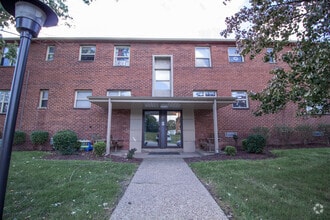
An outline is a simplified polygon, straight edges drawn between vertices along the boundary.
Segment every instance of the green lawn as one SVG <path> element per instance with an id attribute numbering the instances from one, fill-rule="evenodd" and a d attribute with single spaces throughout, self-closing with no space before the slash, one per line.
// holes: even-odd
<path id="1" fill-rule="evenodd" d="M 116 163 L 109 161 L 85 161 L 63 160 L 45 160 L 41 157 L 46 154 L 42 152 L 13 152 L 10 169 L 3 219 L 109 219 L 111 210 L 115 207 L 118 198 L 122 192 L 122 185 L 129 180 L 137 169 L 137 165 L 133 164 Z"/>
<path id="2" fill-rule="evenodd" d="M 291 219 L 330 219 L 330 148 L 319 148 L 315 149 L 277 150 L 272 151 L 279 157 L 275 159 L 253 161 L 249 160 L 239 160 L 193 163 L 190 165 L 194 171 L 205 184 L 211 186 L 213 192 L 222 203 L 222 207 L 229 206 L 233 212 L 235 219 Z"/>

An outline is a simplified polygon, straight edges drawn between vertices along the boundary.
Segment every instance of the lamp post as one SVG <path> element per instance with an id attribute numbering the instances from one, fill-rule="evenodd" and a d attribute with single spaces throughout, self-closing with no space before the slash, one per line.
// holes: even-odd
<path id="1" fill-rule="evenodd" d="M 0 151 L 0 218 L 2 218 L 5 199 L 6 190 L 9 168 L 13 141 L 20 98 L 26 65 L 31 39 L 37 37 L 42 26 L 49 27 L 57 25 L 58 19 L 57 15 L 52 10 L 49 6 L 37 0 L 1 0 L 1 4 L 6 11 L 15 17 L 17 30 L 20 34 L 20 44 L 11 87 L 11 93 L 4 126 L 3 141 Z"/>

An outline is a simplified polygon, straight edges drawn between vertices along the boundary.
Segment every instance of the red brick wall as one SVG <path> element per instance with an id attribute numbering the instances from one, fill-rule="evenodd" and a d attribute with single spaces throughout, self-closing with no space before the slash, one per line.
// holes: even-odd
<path id="1" fill-rule="evenodd" d="M 107 110 L 95 105 L 86 110 L 74 108 L 75 90 L 80 89 L 92 90 L 94 96 L 105 96 L 107 90 L 112 89 L 124 90 L 128 89 L 132 91 L 132 96 L 152 96 L 152 55 L 173 55 L 173 69 L 174 97 L 191 97 L 194 90 L 216 90 L 219 96 L 231 96 L 231 90 L 261 91 L 271 76 L 267 72 L 281 63 L 275 64 L 264 63 L 259 60 L 250 61 L 247 57 L 244 63 L 228 63 L 227 48 L 235 43 L 225 42 L 220 43 L 213 42 L 207 43 L 203 42 L 131 41 L 89 40 L 34 40 L 31 46 L 26 70 L 17 128 L 29 133 L 34 130 L 48 130 L 52 135 L 57 131 L 63 129 L 71 129 L 77 132 L 79 138 L 90 138 L 94 133 L 106 138 Z M 224 131 L 237 131 L 240 138 L 247 137 L 252 127 L 263 126 L 271 127 L 277 124 L 287 124 L 291 126 L 302 123 L 330 123 L 328 116 L 318 119 L 299 119 L 295 117 L 295 107 L 290 107 L 278 114 L 254 118 L 252 112 L 256 107 L 256 103 L 249 100 L 250 108 L 246 110 L 235 110 L 230 106 L 225 107 L 218 110 L 218 122 L 219 132 L 222 136 L 224 143 L 231 143 L 232 139 L 224 138 Z M 114 138 L 124 138 L 125 142 L 125 148 L 128 148 L 129 132 L 129 120 L 130 110 L 115 110 L 112 116 L 112 133 Z M 213 124 L 212 111 L 196 110 L 195 114 L 196 124 L 196 140 L 213 132 Z M 117 45 L 129 45 L 131 49 L 130 67 L 113 67 L 114 47 Z M 195 68 L 195 46 L 211 46 L 212 68 Z M 94 61 L 90 62 L 79 61 L 79 51 L 81 45 L 96 45 L 96 56 Z M 13 68 L 0 67 L 0 89 L 10 89 Z M 39 93 L 41 89 L 49 89 L 49 100 L 47 109 L 38 109 Z M 55 45 L 55 55 L 53 61 L 45 61 L 46 53 L 48 45 Z M 2 130 L 5 116 L 0 114 L 0 130 Z"/>

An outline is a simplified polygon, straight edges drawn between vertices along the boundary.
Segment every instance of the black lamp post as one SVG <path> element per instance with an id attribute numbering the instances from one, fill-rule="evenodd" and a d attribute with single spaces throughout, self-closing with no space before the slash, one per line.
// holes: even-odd
<path id="1" fill-rule="evenodd" d="M 42 26 L 48 27 L 57 25 L 58 19 L 57 15 L 52 10 L 49 6 L 37 0 L 1 0 L 1 4 L 6 11 L 15 17 L 16 21 L 16 28 L 20 35 L 20 42 L 19 51 L 13 77 L 11 89 L 11 93 L 4 126 L 3 141 L 0 151 L 0 218 L 2 218 L 5 199 L 6 190 L 9 168 L 13 141 L 20 98 L 26 65 L 31 39 L 37 37 Z"/>

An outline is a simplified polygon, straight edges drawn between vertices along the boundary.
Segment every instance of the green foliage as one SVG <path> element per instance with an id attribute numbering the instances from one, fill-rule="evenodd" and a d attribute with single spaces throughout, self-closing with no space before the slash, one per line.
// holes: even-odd
<path id="1" fill-rule="evenodd" d="M 227 155 L 234 156 L 237 154 L 237 151 L 235 147 L 233 146 L 226 146 L 224 151 Z"/>
<path id="2" fill-rule="evenodd" d="M 326 139 L 328 146 L 330 143 L 330 124 L 319 124 L 318 127 L 317 127 L 319 131 L 322 131 Z"/>
<path id="3" fill-rule="evenodd" d="M 20 145 L 25 143 L 26 141 L 26 133 L 22 131 L 15 131 L 14 136 L 13 144 L 16 145 Z"/>
<path id="4" fill-rule="evenodd" d="M 298 136 L 303 144 L 308 144 L 309 142 L 312 138 L 312 133 L 313 129 L 311 125 L 305 124 L 301 124 L 303 125 L 297 125 L 295 128 L 295 130 L 298 135 Z"/>
<path id="5" fill-rule="evenodd" d="M 267 62 L 272 58 L 277 62 L 283 62 L 290 68 L 284 68 L 276 65 L 271 72 L 272 77 L 264 90 L 255 94 L 250 94 L 252 99 L 260 101 L 260 106 L 254 111 L 255 115 L 259 116 L 263 114 L 275 113 L 285 108 L 287 103 L 292 102 L 297 103 L 297 115 L 303 115 L 310 114 L 318 116 L 329 113 L 330 104 L 329 99 L 330 89 L 329 85 L 330 71 L 330 64 L 329 60 L 330 54 L 330 15 L 329 17 L 330 6 L 329 1 L 295 1 L 269 0 L 265 1 L 249 1 L 249 5 L 242 8 L 237 13 L 230 17 L 226 18 L 226 24 L 227 28 L 221 32 L 221 36 L 228 37 L 234 34 L 239 48 L 243 56 L 247 55 L 252 59 L 260 58 Z M 270 53 L 266 52 L 266 48 L 271 48 L 274 50 Z M 293 35 L 296 41 L 294 44 L 290 40 Z M 224 0 L 226 4 L 229 0 Z"/>
<path id="6" fill-rule="evenodd" d="M 59 131 L 54 135 L 53 140 L 53 142 L 55 150 L 59 151 L 61 154 L 66 155 L 70 155 L 77 151 L 80 147 L 80 142 L 78 142 L 78 140 L 77 136 L 75 132 L 70 130 L 61 130 L 63 131 Z"/>
<path id="7" fill-rule="evenodd" d="M 269 128 L 265 127 L 255 127 L 253 128 L 252 129 L 252 130 L 254 134 L 258 134 L 264 137 L 266 140 L 266 142 L 269 137 L 269 132 L 270 132 Z"/>
<path id="8" fill-rule="evenodd" d="M 247 151 L 247 139 L 243 139 L 242 142 L 242 147 L 244 151 Z"/>
<path id="9" fill-rule="evenodd" d="M 0 131 L 0 140 L 2 137 L 2 131 Z"/>
<path id="10" fill-rule="evenodd" d="M 94 154 L 95 154 L 100 157 L 104 155 L 106 151 L 106 143 L 102 142 L 96 142 L 98 143 L 94 143 L 93 146 L 94 150 Z"/>
<path id="11" fill-rule="evenodd" d="M 33 144 L 37 145 L 41 145 L 46 143 L 47 142 L 49 137 L 49 133 L 46 131 L 33 131 L 30 135 L 30 139 Z"/>
<path id="12" fill-rule="evenodd" d="M 276 125 L 274 128 L 274 132 L 278 138 L 281 142 L 283 144 L 289 144 L 289 142 L 294 130 L 290 127 L 286 125 Z"/>
<path id="13" fill-rule="evenodd" d="M 266 140 L 262 135 L 254 134 L 252 135 L 251 135 L 247 138 L 247 142 L 246 146 L 247 148 L 247 152 L 252 153 L 262 153 L 264 148 L 266 145 Z"/>
<path id="14" fill-rule="evenodd" d="M 127 155 L 127 159 L 133 159 L 135 152 L 135 151 L 138 149 L 134 148 L 129 150 Z"/>

